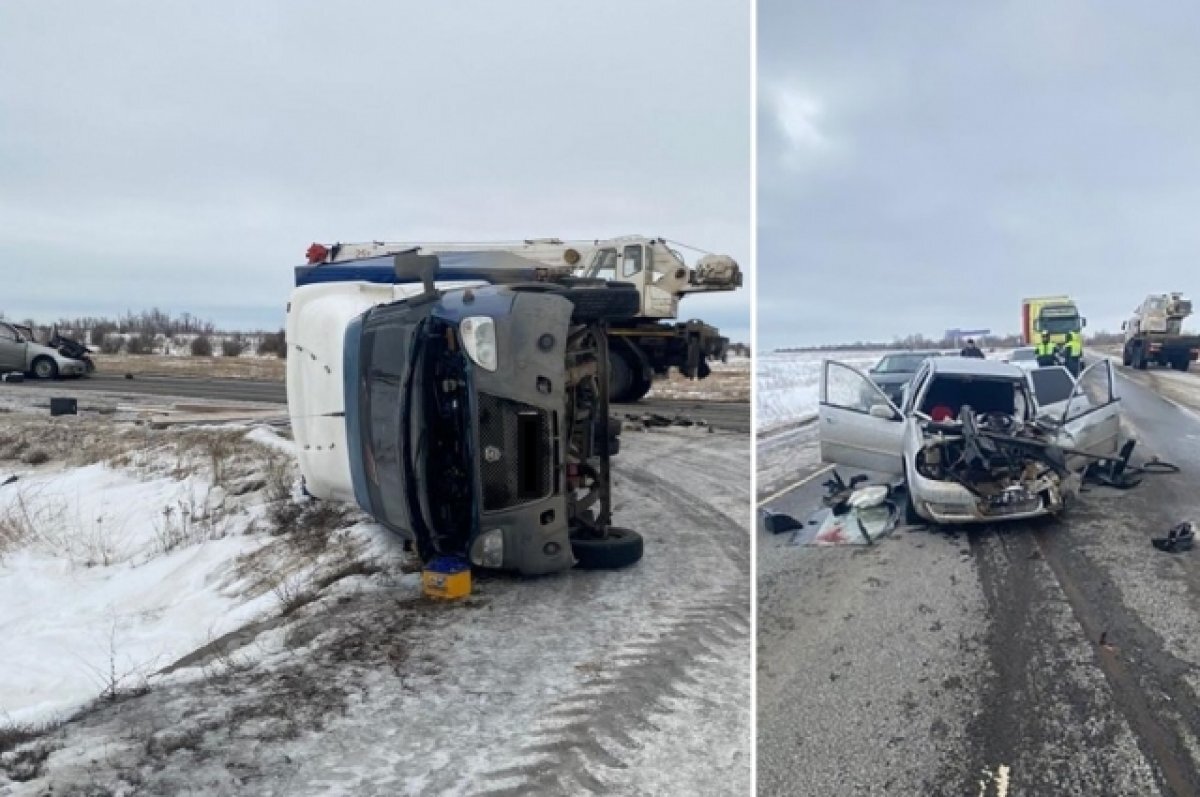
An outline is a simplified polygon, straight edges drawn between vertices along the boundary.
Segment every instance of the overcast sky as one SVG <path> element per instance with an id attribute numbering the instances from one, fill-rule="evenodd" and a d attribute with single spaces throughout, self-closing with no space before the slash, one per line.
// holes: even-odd
<path id="1" fill-rule="evenodd" d="M 552 236 L 589 238 L 631 233 L 659 235 L 731 255 L 750 266 L 750 19 L 748 3 L 728 0 L 580 3 L 533 0 L 454 2 L 58 2 L 5 0 L 0 7 L 0 311 L 39 319 L 157 307 L 244 327 L 280 327 L 293 268 L 311 241 L 509 239 Z M 736 339 L 749 340 L 749 288 L 730 295 L 687 299 L 682 312 L 721 325 Z"/>
<path id="2" fill-rule="evenodd" d="M 1017 332 L 1020 297 L 1061 292 L 1077 297 L 1089 330 L 1115 330 L 1147 293 L 1180 290 L 1200 295 L 1200 46 L 1200 5 L 1192 3 L 1041 2 L 799 3 L 759 0 L 759 347 L 875 339 L 972 327 Z"/>

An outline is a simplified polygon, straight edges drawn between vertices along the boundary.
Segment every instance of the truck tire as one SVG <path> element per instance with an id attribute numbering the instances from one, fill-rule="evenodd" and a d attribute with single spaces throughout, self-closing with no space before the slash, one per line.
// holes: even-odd
<path id="1" fill-rule="evenodd" d="M 621 349 L 610 346 L 609 351 L 609 398 L 610 402 L 622 403 L 635 400 L 631 398 L 635 385 L 639 381 L 635 365 L 631 362 L 632 354 Z"/>
<path id="2" fill-rule="evenodd" d="M 1176 370 L 1183 372 L 1188 371 L 1190 364 L 1190 358 L 1186 352 L 1184 354 L 1176 356 L 1172 361 L 1172 367 Z"/>
<path id="3" fill-rule="evenodd" d="M 32 367 L 33 372 L 36 377 L 40 379 L 55 379 L 58 375 L 58 368 L 57 364 L 51 357 L 45 356 L 41 356 L 34 360 Z"/>
<path id="4" fill-rule="evenodd" d="M 1123 347 L 1122 364 L 1127 367 L 1132 364 L 1132 358 L 1129 345 L 1127 342 Z"/>
<path id="5" fill-rule="evenodd" d="M 649 392 L 653 385 L 653 381 L 640 376 L 635 380 L 627 401 L 631 403 L 639 400 L 644 397 Z"/>
<path id="6" fill-rule="evenodd" d="M 561 294 L 576 306 L 571 319 L 574 323 L 591 323 L 603 321 L 623 320 L 636 316 L 640 310 L 640 295 L 635 286 L 629 283 L 613 282 L 588 285 L 569 284 L 561 289 Z"/>
<path id="7" fill-rule="evenodd" d="M 1137 345 L 1133 351 L 1132 360 L 1133 367 L 1138 370 L 1147 370 L 1148 364 L 1145 353 L 1140 345 Z"/>
<path id="8" fill-rule="evenodd" d="M 604 537 L 600 538 L 576 536 L 571 539 L 572 550 L 576 560 L 576 568 L 588 570 L 615 569 L 629 566 L 639 561 L 643 555 L 643 538 L 636 532 L 626 528 L 609 527 Z"/>

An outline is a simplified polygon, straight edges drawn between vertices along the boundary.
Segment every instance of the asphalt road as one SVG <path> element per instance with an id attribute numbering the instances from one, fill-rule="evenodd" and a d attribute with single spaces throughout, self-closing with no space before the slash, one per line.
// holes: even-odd
<path id="1" fill-rule="evenodd" d="M 1157 552 L 1148 541 L 1183 519 L 1200 520 L 1200 417 L 1150 391 L 1151 377 L 1120 375 L 1118 385 L 1128 430 L 1140 440 L 1134 461 L 1155 455 L 1181 466 L 1182 474 L 1149 477 L 1131 492 L 1092 487 L 1062 519 L 943 530 L 900 530 L 873 547 L 817 548 L 791 544 L 791 537 L 758 531 L 758 785 L 762 795 L 1197 795 L 1200 786 L 1200 550 L 1174 555 Z M 778 442 L 759 448 L 760 472 L 787 457 L 804 464 L 789 482 L 770 491 L 766 507 L 804 519 L 819 505 L 823 472 L 812 451 L 786 451 Z M 815 431 L 799 430 L 792 436 L 798 448 L 815 446 Z"/>
<path id="2" fill-rule="evenodd" d="M 97 374 L 85 379 L 63 380 L 52 384 L 58 394 L 67 395 L 82 391 L 100 391 L 120 395 L 146 395 L 236 402 L 286 403 L 286 388 L 283 382 L 229 378 L 206 378 L 167 376 L 137 376 L 130 380 L 118 375 Z M 635 419 L 648 417 L 653 420 L 704 422 L 715 428 L 748 433 L 750 429 L 750 402 L 729 402 L 647 398 L 634 404 L 613 404 L 613 414 Z M 46 388 L 49 384 L 36 380 L 0 385 L 0 389 Z"/>

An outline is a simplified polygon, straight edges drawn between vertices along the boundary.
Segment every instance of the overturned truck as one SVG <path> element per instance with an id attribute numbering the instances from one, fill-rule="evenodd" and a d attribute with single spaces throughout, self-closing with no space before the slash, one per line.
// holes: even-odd
<path id="1" fill-rule="evenodd" d="M 609 418 L 607 323 L 637 313 L 637 292 L 603 284 L 561 284 L 552 268 L 508 252 L 412 251 L 384 256 L 297 267 L 288 313 L 288 405 L 306 491 L 318 498 L 352 502 L 414 545 L 420 557 L 459 556 L 478 566 L 538 575 L 576 566 L 600 568 L 627 566 L 642 557 L 642 539 L 636 532 L 612 526 L 610 458 L 618 452 L 620 425 Z"/>
<path id="2" fill-rule="evenodd" d="M 1120 449 L 1119 405 L 1113 391 L 1112 365 L 1106 360 L 1090 366 L 1076 381 L 1062 366 L 1026 371 L 1009 364 L 971 358 L 939 357 L 927 360 L 904 390 L 900 404 L 895 404 L 863 374 L 834 360 L 825 362 L 821 384 L 820 439 L 822 460 L 903 477 L 906 487 L 906 520 L 910 522 L 964 523 L 1027 518 L 1060 512 L 1079 492 L 1085 470 L 1095 462 L 1117 459 Z"/>

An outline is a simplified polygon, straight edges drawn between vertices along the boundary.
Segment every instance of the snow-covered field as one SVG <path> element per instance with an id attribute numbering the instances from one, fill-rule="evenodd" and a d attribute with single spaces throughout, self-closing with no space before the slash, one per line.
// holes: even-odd
<path id="1" fill-rule="evenodd" d="M 770 352 L 759 355 L 755 364 L 756 386 L 756 426 L 758 432 L 770 431 L 815 417 L 819 401 L 819 387 L 822 363 L 825 359 L 834 359 L 864 370 L 876 362 L 885 351 L 828 350 L 823 351 Z"/>
<path id="2" fill-rule="evenodd" d="M 529 794 L 533 793 L 730 794 L 748 790 L 750 751 L 749 441 L 746 436 L 684 428 L 626 431 L 614 468 L 616 521 L 646 534 L 646 556 L 637 566 L 617 572 L 572 572 L 537 580 L 485 575 L 468 601 L 446 605 L 422 598 L 418 576 L 398 539 L 356 513 L 297 496 L 288 442 L 273 428 L 249 425 L 155 430 L 125 422 L 111 410 L 53 419 L 0 393 L 0 477 L 17 474 L 0 495 L 0 794 Z"/>

